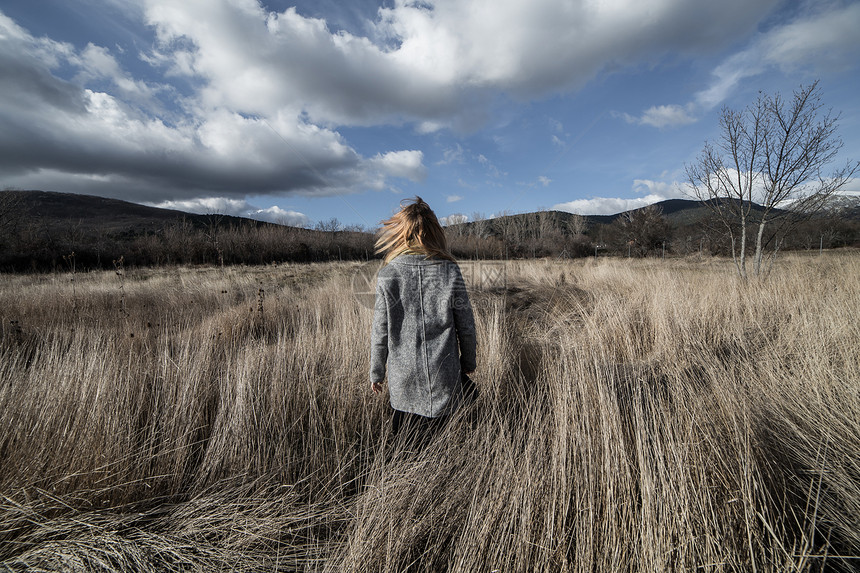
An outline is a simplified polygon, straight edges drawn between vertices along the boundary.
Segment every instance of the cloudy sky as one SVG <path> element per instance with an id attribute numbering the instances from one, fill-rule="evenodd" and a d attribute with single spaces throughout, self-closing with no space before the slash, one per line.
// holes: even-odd
<path id="1" fill-rule="evenodd" d="M 717 132 L 717 116 L 722 105 L 743 109 L 760 91 L 785 93 L 819 78 L 825 104 L 841 112 L 842 160 L 860 156 L 860 3 L 839 1 L 701 0 L 42 0 L 4 0 L 0 5 L 0 188 L 36 189 L 93 194 L 200 212 L 222 212 L 309 226 L 336 216 L 343 223 L 373 227 L 393 212 L 401 199 L 419 194 L 441 215 L 512 212 L 557 208 L 585 214 L 611 214 L 677 195 L 684 167 Z"/>

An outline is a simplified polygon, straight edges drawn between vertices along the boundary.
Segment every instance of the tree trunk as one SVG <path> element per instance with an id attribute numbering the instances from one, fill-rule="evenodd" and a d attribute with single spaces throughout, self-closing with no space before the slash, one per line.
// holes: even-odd
<path id="1" fill-rule="evenodd" d="M 742 213 L 741 218 L 741 236 L 738 259 L 736 263 L 740 275 L 743 280 L 747 280 L 746 263 L 746 234 L 747 236 L 746 218 L 745 213 Z"/>
<path id="2" fill-rule="evenodd" d="M 759 276 L 761 271 L 761 265 L 763 253 L 762 252 L 762 240 L 766 222 L 764 214 L 760 223 L 759 224 L 756 240 L 755 256 L 754 261 L 754 272 L 755 276 Z"/>

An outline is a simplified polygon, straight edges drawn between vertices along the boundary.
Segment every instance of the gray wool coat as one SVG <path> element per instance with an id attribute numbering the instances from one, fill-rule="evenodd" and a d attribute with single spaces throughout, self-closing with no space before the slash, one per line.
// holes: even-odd
<path id="1" fill-rule="evenodd" d="M 429 259 L 422 255 L 407 254 L 396 257 L 379 271 L 371 336 L 370 382 L 381 383 L 385 376 L 387 362 L 390 403 L 394 409 L 427 417 L 436 417 L 454 412 L 461 400 L 461 371 L 470 372 L 476 369 L 476 338 L 473 314 L 460 268 L 456 263 L 447 260 Z"/>

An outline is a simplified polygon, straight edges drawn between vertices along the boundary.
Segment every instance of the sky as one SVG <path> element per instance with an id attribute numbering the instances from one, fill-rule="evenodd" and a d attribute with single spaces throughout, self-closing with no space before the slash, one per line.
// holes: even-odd
<path id="1" fill-rule="evenodd" d="M 744 109 L 762 92 L 787 94 L 818 79 L 824 104 L 840 114 L 838 133 L 844 143 L 839 162 L 860 156 L 860 2 L 741 0 L 137 0 L 0 0 L 0 187 L 90 194 L 201 213 L 223 213 L 303 226 L 331 220 L 372 229 L 398 209 L 400 201 L 420 194 L 440 217 L 493 215 L 555 209 L 584 214 L 611 214 L 682 195 L 685 168 L 718 133 L 720 108 Z M 856 179 L 845 190 L 860 191 Z"/>

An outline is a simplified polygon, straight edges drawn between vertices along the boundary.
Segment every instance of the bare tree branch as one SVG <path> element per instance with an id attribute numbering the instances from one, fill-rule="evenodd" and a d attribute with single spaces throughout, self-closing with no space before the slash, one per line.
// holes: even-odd
<path id="1" fill-rule="evenodd" d="M 722 108 L 719 121 L 721 134 L 716 145 L 706 141 L 702 152 L 692 164 L 685 166 L 691 193 L 713 212 L 729 231 L 732 242 L 732 252 L 740 277 L 747 278 L 746 257 L 748 227 L 756 227 L 753 272 L 756 276 L 762 273 L 763 252 L 773 237 L 765 238 L 765 230 L 771 222 L 779 220 L 778 231 L 784 232 L 800 221 L 819 211 L 828 198 L 844 186 L 860 168 L 860 161 L 847 161 L 844 166 L 825 175 L 825 170 L 835 159 L 843 145 L 837 133 L 839 115 L 829 110 L 824 113 L 817 81 L 807 87 L 801 86 L 788 101 L 779 94 L 770 95 L 761 93 L 755 102 L 742 111 Z"/>

